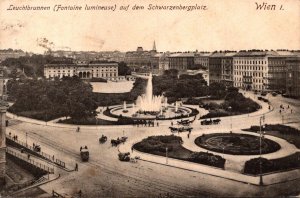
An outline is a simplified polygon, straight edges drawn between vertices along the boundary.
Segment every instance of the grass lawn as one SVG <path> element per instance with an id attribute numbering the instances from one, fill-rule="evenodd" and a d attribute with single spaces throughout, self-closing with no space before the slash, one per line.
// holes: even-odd
<path id="1" fill-rule="evenodd" d="M 207 134 L 200 136 L 195 139 L 195 144 L 205 149 L 213 151 L 227 154 L 238 155 L 258 155 L 260 152 L 260 140 L 258 136 L 248 135 L 249 134 L 231 133 L 215 133 L 211 134 Z M 280 145 L 277 143 L 269 139 L 263 138 L 262 141 L 262 154 L 272 153 L 280 149 Z"/>

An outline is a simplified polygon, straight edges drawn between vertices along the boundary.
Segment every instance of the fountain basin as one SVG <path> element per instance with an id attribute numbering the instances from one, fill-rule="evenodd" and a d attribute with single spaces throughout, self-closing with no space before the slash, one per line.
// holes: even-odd
<path id="1" fill-rule="evenodd" d="M 195 116 L 195 114 L 192 108 L 187 107 L 183 106 L 178 107 L 177 111 L 175 111 L 176 107 L 169 105 L 167 107 L 163 107 L 163 111 L 144 111 L 138 110 L 138 109 L 135 105 L 131 104 L 127 104 L 126 108 L 126 112 L 124 112 L 124 109 L 122 105 L 116 106 L 115 106 L 109 110 L 109 114 L 113 117 L 117 118 L 121 116 L 124 117 L 135 119 L 155 119 L 159 120 L 174 119 L 182 117 L 190 117 Z"/>

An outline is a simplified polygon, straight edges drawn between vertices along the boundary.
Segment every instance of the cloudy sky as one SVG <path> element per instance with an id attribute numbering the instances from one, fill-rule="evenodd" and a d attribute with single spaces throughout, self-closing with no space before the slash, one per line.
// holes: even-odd
<path id="1" fill-rule="evenodd" d="M 80 1 L 70 0 L 66 1 L 60 0 L 30 0 L 0 0 L 0 49 L 11 48 L 35 52 L 45 52 L 45 45 L 54 49 L 89 50 L 101 51 L 108 50 L 118 50 L 122 51 L 135 50 L 139 45 L 146 49 L 151 49 L 155 39 L 158 51 L 189 51 L 198 49 L 200 51 L 252 49 L 300 49 L 300 0 L 267 0 L 268 4 L 276 4 L 276 11 L 257 11 L 255 1 L 251 0 L 154 0 L 84 0 Z M 117 10 L 113 12 L 109 11 L 65 11 L 53 12 L 53 8 L 57 3 L 66 6 L 80 5 L 84 8 L 85 4 L 107 6 L 116 4 Z M 149 4 L 158 5 L 206 5 L 208 10 L 199 10 L 190 12 L 184 11 L 151 11 L 147 10 Z M 9 5 L 51 6 L 51 11 L 8 11 Z M 135 4 L 143 5 L 146 10 L 134 11 L 130 9 Z M 117 8 L 123 5 L 131 5 L 128 11 L 121 11 Z M 279 10 L 282 3 L 284 10 Z M 258 4 L 265 1 L 257 0 Z"/>

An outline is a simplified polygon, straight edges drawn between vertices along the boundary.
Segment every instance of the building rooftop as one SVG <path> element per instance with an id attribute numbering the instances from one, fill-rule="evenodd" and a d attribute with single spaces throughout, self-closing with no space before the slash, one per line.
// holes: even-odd
<path id="1" fill-rule="evenodd" d="M 257 50 L 253 51 L 240 51 L 233 56 L 236 57 L 259 57 L 272 56 L 277 55 L 279 54 L 275 51 L 260 51 Z"/>
<path id="2" fill-rule="evenodd" d="M 175 54 L 170 54 L 170 57 L 193 57 L 196 55 L 193 53 L 173 53 Z"/>

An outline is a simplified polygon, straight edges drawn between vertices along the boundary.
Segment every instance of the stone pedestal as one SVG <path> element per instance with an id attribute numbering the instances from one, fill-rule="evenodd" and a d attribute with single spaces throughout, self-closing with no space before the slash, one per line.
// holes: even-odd
<path id="1" fill-rule="evenodd" d="M 0 186 L 4 184 L 5 184 L 5 175 L 6 157 L 6 144 L 5 139 L 6 141 L 5 135 L 6 123 L 6 107 L 0 106 Z"/>

